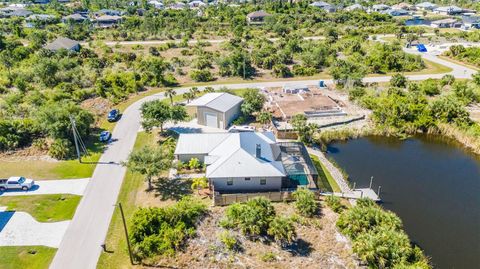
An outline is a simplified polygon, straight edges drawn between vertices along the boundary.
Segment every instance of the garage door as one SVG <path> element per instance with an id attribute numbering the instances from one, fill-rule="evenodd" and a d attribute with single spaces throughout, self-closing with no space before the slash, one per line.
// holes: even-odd
<path id="1" fill-rule="evenodd" d="M 207 126 L 216 128 L 218 127 L 217 122 L 217 115 L 212 113 L 205 113 L 205 121 Z"/>

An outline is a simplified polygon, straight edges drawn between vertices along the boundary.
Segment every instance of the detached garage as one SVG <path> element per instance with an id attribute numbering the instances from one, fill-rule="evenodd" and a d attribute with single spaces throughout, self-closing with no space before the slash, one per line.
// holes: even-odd
<path id="1" fill-rule="evenodd" d="M 222 129 L 226 129 L 234 119 L 235 120 L 240 114 L 240 107 L 243 101 L 243 98 L 227 93 L 208 93 L 186 105 L 189 109 L 189 110 L 197 119 L 198 124 L 210 127 Z"/>

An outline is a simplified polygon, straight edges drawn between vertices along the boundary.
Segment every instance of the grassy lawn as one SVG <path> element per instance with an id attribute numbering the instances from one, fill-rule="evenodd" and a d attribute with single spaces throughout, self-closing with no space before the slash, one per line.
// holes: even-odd
<path id="1" fill-rule="evenodd" d="M 114 251 L 110 253 L 102 252 L 96 268 L 131 268 L 130 264 L 122 222 L 118 206 L 114 212 L 106 239 L 107 250 Z M 144 186 L 144 180 L 141 175 L 127 172 L 117 201 L 122 203 L 123 208 L 127 222 L 127 227 L 130 226 L 129 220 L 137 207 L 136 203 L 137 199 L 138 190 Z M 146 145 L 155 145 L 155 134 L 153 133 L 140 132 L 137 137 L 134 148 L 138 149 Z"/>
<path id="2" fill-rule="evenodd" d="M 65 194 L 55 194 L 51 195 L 42 195 L 20 196 L 12 196 L 0 197 L 0 205 L 7 206 L 7 210 L 27 212 L 40 222 L 54 222 L 72 219 L 79 201 L 80 203 L 81 196 Z"/>
<path id="3" fill-rule="evenodd" d="M 56 249 L 48 247 L 42 246 L 16 246 L 10 247 L 0 247 L 0 269 L 46 269 L 49 265 L 55 254 Z"/>
<path id="4" fill-rule="evenodd" d="M 317 183 L 319 188 L 323 191 L 332 192 L 341 192 L 341 191 L 335 180 L 331 175 L 324 165 L 321 163 L 317 156 L 311 155 L 310 156 L 318 172 L 319 176 Z"/>

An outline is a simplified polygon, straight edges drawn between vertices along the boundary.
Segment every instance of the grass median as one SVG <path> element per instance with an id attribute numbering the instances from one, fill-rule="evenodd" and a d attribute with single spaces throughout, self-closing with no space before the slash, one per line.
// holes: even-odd
<path id="1" fill-rule="evenodd" d="M 39 222 L 54 222 L 68 220 L 72 219 L 78 204 L 82 196 L 66 194 L 53 194 L 51 195 L 39 195 L 17 196 L 8 196 L 0 197 L 0 206 L 7 206 L 7 210 L 14 211 L 19 211 L 28 213 Z"/>
<path id="2" fill-rule="evenodd" d="M 0 247 L 0 269 L 40 269 L 47 268 L 52 260 L 56 252 L 56 248 L 52 248 L 43 246 L 10 246 L 6 247 Z"/>

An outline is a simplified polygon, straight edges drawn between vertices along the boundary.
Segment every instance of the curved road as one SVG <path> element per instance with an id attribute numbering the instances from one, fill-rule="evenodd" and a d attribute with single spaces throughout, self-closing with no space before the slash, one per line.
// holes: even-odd
<path id="1" fill-rule="evenodd" d="M 86 269 L 95 268 L 102 250 L 101 246 L 106 236 L 117 199 L 126 170 L 119 162 L 126 160 L 134 145 L 141 120 L 140 107 L 142 103 L 152 100 L 165 98 L 162 92 L 144 98 L 134 103 L 123 112 L 122 119 L 117 123 L 113 133 L 114 142 L 110 144 L 102 155 L 73 218 L 68 228 L 50 267 L 56 269 Z M 259 82 L 211 86 L 216 89 L 225 86 L 231 89 L 237 89 L 249 87 L 263 87 L 282 86 L 288 83 L 314 85 L 318 84 L 318 80 Z M 449 73 L 458 78 L 470 78 L 476 71 L 454 63 L 440 59 L 434 55 L 422 54 L 425 59 L 447 66 L 454 70 Z M 444 74 L 414 75 L 406 76 L 411 80 L 424 80 L 430 78 L 441 78 Z M 390 80 L 389 76 L 381 77 L 368 77 L 363 80 L 366 82 L 386 82 Z M 181 94 L 187 91 L 187 88 L 179 88 L 176 93 Z M 415 51 L 406 49 L 408 53 L 419 54 Z M 326 83 L 332 83 L 332 80 L 326 80 Z"/>

